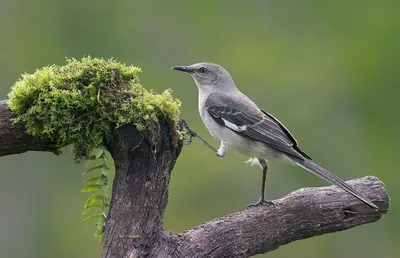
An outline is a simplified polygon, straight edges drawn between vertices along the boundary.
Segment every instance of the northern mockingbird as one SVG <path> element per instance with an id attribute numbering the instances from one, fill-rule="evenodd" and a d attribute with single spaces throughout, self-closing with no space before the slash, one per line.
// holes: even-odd
<path id="1" fill-rule="evenodd" d="M 300 149 L 296 140 L 286 127 L 275 117 L 261 109 L 250 99 L 239 91 L 229 73 L 221 66 L 211 63 L 198 63 L 188 66 L 176 66 L 171 69 L 186 72 L 192 76 L 198 88 L 199 94 L 198 105 L 201 118 L 212 136 L 221 142 L 218 151 L 211 147 L 219 157 L 224 157 L 228 147 L 250 157 L 249 163 L 260 165 L 263 172 L 260 198 L 258 202 L 249 206 L 256 206 L 262 204 L 273 204 L 265 199 L 265 184 L 268 166 L 267 160 L 280 160 L 287 161 L 303 168 L 331 183 L 341 188 L 377 211 L 377 205 L 336 176 L 312 161 L 311 157 Z"/>

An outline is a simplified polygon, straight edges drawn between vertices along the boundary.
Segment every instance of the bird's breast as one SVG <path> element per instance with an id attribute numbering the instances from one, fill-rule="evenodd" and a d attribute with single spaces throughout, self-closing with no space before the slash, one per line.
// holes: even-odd
<path id="1" fill-rule="evenodd" d="M 201 111 L 200 110 L 200 115 L 203 122 L 206 127 L 210 133 L 214 138 L 218 140 L 223 141 L 223 127 L 214 121 L 214 120 L 208 112 L 204 109 L 203 108 L 203 112 Z"/>

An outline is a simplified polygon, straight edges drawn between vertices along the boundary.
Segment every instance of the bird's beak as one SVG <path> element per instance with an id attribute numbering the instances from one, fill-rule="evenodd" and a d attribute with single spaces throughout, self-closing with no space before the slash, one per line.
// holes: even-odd
<path id="1" fill-rule="evenodd" d="M 172 70 L 176 70 L 185 72 L 189 72 L 192 71 L 188 68 L 190 67 L 185 66 L 176 66 L 172 68 Z"/>

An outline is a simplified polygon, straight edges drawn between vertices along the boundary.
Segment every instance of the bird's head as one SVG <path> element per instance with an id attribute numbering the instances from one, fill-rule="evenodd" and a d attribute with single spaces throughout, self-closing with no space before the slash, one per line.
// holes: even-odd
<path id="1" fill-rule="evenodd" d="M 195 81 L 196 85 L 198 86 L 199 90 L 211 90 L 217 87 L 223 90 L 237 89 L 229 73 L 221 66 L 216 64 L 210 63 L 197 63 L 192 65 L 186 66 L 176 66 L 171 69 L 175 70 L 182 71 L 187 73 L 191 75 Z"/>

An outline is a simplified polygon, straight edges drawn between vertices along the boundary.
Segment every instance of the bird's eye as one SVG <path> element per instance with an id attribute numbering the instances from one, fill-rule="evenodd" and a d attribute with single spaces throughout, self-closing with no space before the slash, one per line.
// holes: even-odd
<path id="1" fill-rule="evenodd" d="M 204 73 L 203 74 L 207 72 L 208 70 L 204 67 L 200 67 L 202 68 L 199 68 L 200 73 Z"/>

